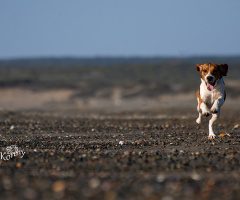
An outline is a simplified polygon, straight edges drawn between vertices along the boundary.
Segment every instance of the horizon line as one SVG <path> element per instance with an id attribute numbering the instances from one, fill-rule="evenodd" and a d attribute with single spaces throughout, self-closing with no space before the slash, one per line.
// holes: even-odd
<path id="1" fill-rule="evenodd" d="M 203 54 L 196 54 L 194 55 L 115 55 L 104 55 L 80 56 L 74 55 L 54 56 L 50 56 L 52 55 L 46 56 L 29 56 L 11 57 L 1 58 L 0 56 L 0 61 L 22 60 L 27 60 L 54 59 L 152 59 L 156 58 L 167 59 L 178 59 L 197 58 L 222 58 L 220 57 L 227 58 L 240 57 L 240 54 L 223 54 L 225 55 L 219 54 L 209 54 L 211 55 Z"/>

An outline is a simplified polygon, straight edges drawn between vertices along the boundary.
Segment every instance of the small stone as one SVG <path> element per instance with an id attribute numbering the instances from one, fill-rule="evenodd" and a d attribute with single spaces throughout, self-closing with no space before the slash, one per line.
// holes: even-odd
<path id="1" fill-rule="evenodd" d="M 226 137 L 227 135 L 228 134 L 222 133 L 218 136 L 222 137 Z"/>
<path id="2" fill-rule="evenodd" d="M 124 143 L 124 141 L 119 141 L 119 145 L 123 145 Z"/>
<path id="3" fill-rule="evenodd" d="M 160 183 L 165 181 L 166 178 L 165 175 L 162 174 L 158 174 L 156 178 L 156 181 Z"/>
<path id="4" fill-rule="evenodd" d="M 92 178 L 91 180 L 90 178 L 89 185 L 89 186 L 93 189 L 97 188 L 100 184 L 100 180 L 97 178 Z"/>
<path id="5" fill-rule="evenodd" d="M 20 168 L 22 165 L 22 163 L 18 162 L 16 165 L 17 168 Z"/>
<path id="6" fill-rule="evenodd" d="M 194 172 L 191 176 L 192 179 L 197 181 L 201 180 L 201 176 L 199 174 L 195 173 Z"/>
<path id="7" fill-rule="evenodd" d="M 61 180 L 54 182 L 52 188 L 53 191 L 56 192 L 61 192 L 65 190 L 66 186 L 66 185 L 65 181 Z"/>
<path id="8" fill-rule="evenodd" d="M 237 124 L 232 128 L 234 129 L 238 129 L 240 125 L 238 124 Z"/>

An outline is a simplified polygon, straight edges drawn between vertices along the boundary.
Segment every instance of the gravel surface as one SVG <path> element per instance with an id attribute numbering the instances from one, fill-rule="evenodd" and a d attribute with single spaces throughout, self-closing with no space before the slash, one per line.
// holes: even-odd
<path id="1" fill-rule="evenodd" d="M 218 136 L 215 140 L 208 140 L 207 120 L 200 126 L 195 123 L 197 111 L 187 114 L 180 110 L 176 112 L 170 111 L 161 112 L 156 111 L 147 113 L 120 113 L 108 114 L 102 113 L 68 114 L 25 113 L 21 112 L 0 112 L 0 150 L 1 154 L 0 167 L 0 199 L 12 200 L 17 199 L 103 199 L 107 200 L 144 199 L 154 200 L 159 199 L 163 200 L 184 199 L 225 199 L 240 199 L 240 113 L 233 109 L 225 113 L 216 124 L 215 129 Z M 18 147 L 18 152 L 14 154 L 7 154 L 6 147 Z"/>

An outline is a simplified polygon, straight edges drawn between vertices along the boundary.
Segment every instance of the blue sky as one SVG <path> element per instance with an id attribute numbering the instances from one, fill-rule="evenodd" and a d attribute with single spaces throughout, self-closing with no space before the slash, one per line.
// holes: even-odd
<path id="1" fill-rule="evenodd" d="M 119 1 L 115 0 L 23 0 L 15 0 L 7 1 L 0 1 L 0 59 L 11 58 L 75 56 L 79 57 L 112 56 L 180 56 L 205 55 L 240 55 L 240 1 L 236 0 L 203 0 L 199 1 L 193 0 L 123 0 Z"/>

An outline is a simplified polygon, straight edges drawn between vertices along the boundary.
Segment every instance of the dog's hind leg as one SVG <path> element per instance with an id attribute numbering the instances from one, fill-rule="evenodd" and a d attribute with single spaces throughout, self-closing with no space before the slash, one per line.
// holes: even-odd
<path id="1" fill-rule="evenodd" d="M 201 101 L 200 97 L 200 93 L 199 89 L 196 93 L 197 101 L 198 102 L 197 109 L 198 113 L 199 111 L 199 116 L 196 120 L 196 123 L 201 124 L 202 114 L 201 115 L 200 105 L 202 101 Z"/>
<path id="2" fill-rule="evenodd" d="M 201 124 L 202 115 L 199 111 L 199 116 L 196 120 L 196 123 Z"/>

